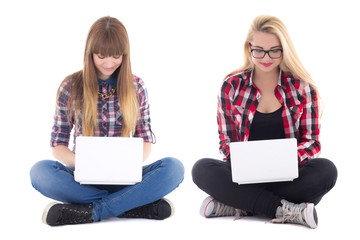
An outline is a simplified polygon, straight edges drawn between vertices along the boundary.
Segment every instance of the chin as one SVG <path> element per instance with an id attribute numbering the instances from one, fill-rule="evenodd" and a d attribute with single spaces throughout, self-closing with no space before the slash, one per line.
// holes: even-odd
<path id="1" fill-rule="evenodd" d="M 258 65 L 257 68 L 261 71 L 267 73 L 273 72 L 274 71 L 278 71 L 280 70 L 278 65 L 276 66 L 265 67 L 261 65 Z"/>

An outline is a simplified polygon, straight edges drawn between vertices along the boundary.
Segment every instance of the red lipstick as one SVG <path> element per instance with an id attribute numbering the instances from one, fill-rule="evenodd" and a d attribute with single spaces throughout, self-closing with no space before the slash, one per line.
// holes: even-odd
<path id="1" fill-rule="evenodd" d="M 259 63 L 265 67 L 269 67 L 274 63 Z"/>

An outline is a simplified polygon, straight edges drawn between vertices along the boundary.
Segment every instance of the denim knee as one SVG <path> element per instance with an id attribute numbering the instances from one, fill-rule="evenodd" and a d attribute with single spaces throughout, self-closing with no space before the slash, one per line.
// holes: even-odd
<path id="1" fill-rule="evenodd" d="M 48 169 L 52 167 L 54 165 L 54 161 L 48 160 L 43 160 L 34 164 L 30 170 L 30 178 L 32 185 L 35 189 L 38 189 L 38 186 L 42 183 L 47 180 L 49 176 L 48 176 L 47 172 L 49 171 Z"/>
<path id="2" fill-rule="evenodd" d="M 169 180 L 168 182 L 173 182 L 176 186 L 174 187 L 176 187 L 182 182 L 184 178 L 184 174 L 185 170 L 183 165 L 182 162 L 175 158 L 169 157 L 162 159 L 164 169 L 165 167 L 168 173 L 167 175 Z"/>

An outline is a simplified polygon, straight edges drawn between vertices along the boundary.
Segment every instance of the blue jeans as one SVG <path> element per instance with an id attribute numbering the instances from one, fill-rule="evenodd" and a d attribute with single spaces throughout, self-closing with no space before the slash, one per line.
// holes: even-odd
<path id="1" fill-rule="evenodd" d="M 44 195 L 55 200 L 66 203 L 93 204 L 93 218 L 95 222 L 111 216 L 115 217 L 121 215 L 131 209 L 142 206 L 160 199 L 177 188 L 184 178 L 184 168 L 181 162 L 174 158 L 165 158 L 149 165 L 143 166 L 143 175 L 142 182 L 132 185 L 81 185 L 74 180 L 74 169 L 66 166 L 57 161 L 45 160 L 39 162 L 34 165 L 30 172 L 31 182 L 34 188 Z"/>

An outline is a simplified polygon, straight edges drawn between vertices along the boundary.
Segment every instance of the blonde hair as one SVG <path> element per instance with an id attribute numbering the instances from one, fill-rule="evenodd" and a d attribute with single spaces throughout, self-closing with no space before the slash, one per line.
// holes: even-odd
<path id="1" fill-rule="evenodd" d="M 312 86 L 318 95 L 318 90 L 313 80 L 302 64 L 296 52 L 293 44 L 291 40 L 287 29 L 283 23 L 280 19 L 272 16 L 264 15 L 260 15 L 254 19 L 251 25 L 246 38 L 244 45 L 244 62 L 243 66 L 230 73 L 233 74 L 243 71 L 250 71 L 254 69 L 254 63 L 253 65 L 251 54 L 249 50 L 249 45 L 253 38 L 254 33 L 259 32 L 263 32 L 273 34 L 278 37 L 282 47 L 283 51 L 283 59 L 280 65 L 280 69 L 285 72 L 289 72 L 293 75 L 298 77 Z"/>
<path id="2" fill-rule="evenodd" d="M 72 85 L 72 89 L 68 104 L 68 108 L 70 112 L 69 117 L 75 116 L 76 125 L 79 120 L 78 112 L 82 111 L 82 134 L 85 136 L 94 136 L 94 133 L 98 126 L 97 111 L 98 89 L 98 80 L 96 70 L 93 59 L 93 54 L 100 54 L 105 57 L 110 56 L 122 55 L 122 62 L 118 70 L 117 83 L 116 89 L 123 121 L 122 132 L 122 136 L 129 136 L 131 132 L 135 132 L 139 109 L 139 105 L 134 82 L 134 78 L 131 70 L 130 57 L 130 50 L 127 32 L 123 24 L 118 19 L 107 16 L 99 19 L 91 26 L 88 34 L 85 47 L 84 58 L 84 63 L 83 70 L 73 74 L 65 79 L 73 78 Z"/>

